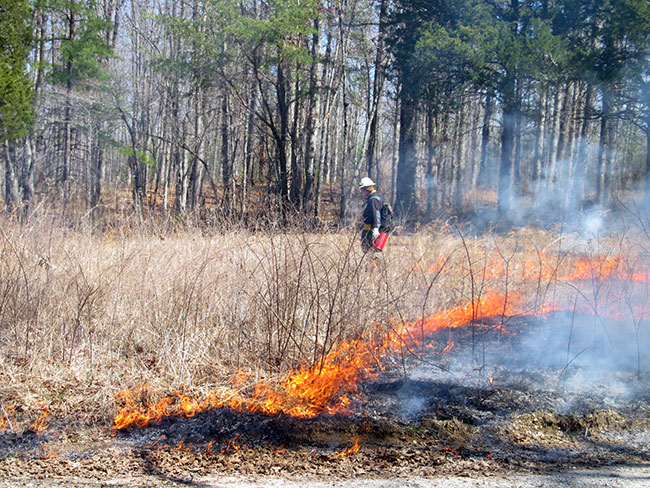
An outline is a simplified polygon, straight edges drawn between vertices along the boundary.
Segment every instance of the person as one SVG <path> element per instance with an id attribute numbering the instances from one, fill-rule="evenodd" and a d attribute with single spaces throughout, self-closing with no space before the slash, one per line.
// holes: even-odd
<path id="1" fill-rule="evenodd" d="M 361 234 L 361 247 L 364 252 L 372 251 L 377 252 L 382 252 L 373 245 L 373 241 L 379 237 L 381 224 L 381 211 L 383 202 L 380 195 L 376 190 L 374 181 L 368 177 L 363 177 L 360 181 L 360 190 L 366 199 L 366 201 L 362 216 L 363 216 L 363 226 Z"/>

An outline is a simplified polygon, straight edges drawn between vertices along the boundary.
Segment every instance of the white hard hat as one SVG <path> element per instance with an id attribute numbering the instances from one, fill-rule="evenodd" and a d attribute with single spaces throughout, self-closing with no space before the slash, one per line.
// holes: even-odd
<path id="1" fill-rule="evenodd" d="M 364 188 L 373 186 L 374 188 L 375 184 L 372 179 L 371 179 L 368 177 L 363 177 L 360 181 L 360 188 Z"/>

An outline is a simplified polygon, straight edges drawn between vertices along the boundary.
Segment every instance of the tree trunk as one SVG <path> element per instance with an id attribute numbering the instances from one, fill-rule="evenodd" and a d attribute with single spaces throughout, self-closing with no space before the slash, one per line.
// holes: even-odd
<path id="1" fill-rule="evenodd" d="M 72 145 L 72 99 L 73 83 L 72 79 L 73 69 L 73 63 L 71 59 L 66 62 L 66 79 L 63 128 L 63 158 L 60 179 L 63 195 L 63 213 L 66 214 L 69 197 L 70 187 L 69 177 L 72 155 L 71 157 Z M 70 42 L 76 39 L 77 19 L 77 15 L 75 7 L 75 0 L 71 0 L 71 6 L 68 12 L 67 21 L 68 19 L 68 29 L 67 38 Z"/>
<path id="2" fill-rule="evenodd" d="M 602 113 L 600 127 L 599 149 L 598 153 L 597 164 L 596 201 L 602 205 L 608 204 L 610 179 L 608 173 L 611 162 L 611 152 L 609 147 L 610 139 L 610 122 L 612 95 L 609 87 L 604 87 L 602 91 Z"/>
<path id="3" fill-rule="evenodd" d="M 249 109 L 246 130 L 246 141 L 244 149 L 244 163 L 242 167 L 241 185 L 240 204 L 239 212 L 242 218 L 246 215 L 247 209 L 248 189 L 250 185 L 254 184 L 254 176 L 253 165 L 254 163 L 253 154 L 257 137 L 256 114 L 258 93 L 255 85 L 250 82 Z"/>
<path id="4" fill-rule="evenodd" d="M 221 106 L 221 157 L 223 192 L 223 202 L 222 207 L 228 217 L 232 216 L 233 210 L 233 183 L 234 179 L 232 163 L 229 151 L 229 112 L 227 95 L 224 93 Z"/>
<path id="5" fill-rule="evenodd" d="M 560 133 L 561 108 L 563 104 L 564 91 L 556 89 L 552 106 L 553 114 L 550 122 L 551 124 L 549 139 L 547 145 L 546 182 L 547 190 L 553 193 L 557 180 L 557 148 L 559 143 Z"/>
<path id="6" fill-rule="evenodd" d="M 582 93 L 583 85 L 574 82 L 573 84 L 570 103 L 571 109 L 569 116 L 569 127 L 567 135 L 567 139 L 566 148 L 564 152 L 563 157 L 567 162 L 569 172 L 567 175 L 567 179 L 573 172 L 573 157 L 576 147 L 576 141 L 579 131 L 579 122 L 580 114 L 582 111 L 583 91 Z"/>
<path id="7" fill-rule="evenodd" d="M 491 131 L 491 118 L 493 114 L 494 105 L 492 93 L 488 92 L 485 98 L 485 108 L 482 125 L 481 134 L 480 160 L 479 173 L 477 180 L 480 187 L 488 183 L 489 165 L 491 164 L 489 160 L 489 143 Z"/>
<path id="8" fill-rule="evenodd" d="M 418 207 L 416 193 L 416 171 L 417 167 L 416 136 L 417 104 L 410 94 L 405 93 L 403 88 L 400 95 L 400 131 L 399 152 L 397 168 L 397 185 L 396 192 L 395 209 L 398 215 L 405 217 L 414 217 L 418 215 Z"/>
<path id="9" fill-rule="evenodd" d="M 481 137 L 480 133 L 482 127 L 484 110 L 482 102 L 483 98 L 481 93 L 473 93 L 470 95 L 471 101 L 470 116 L 472 128 L 469 137 L 468 148 L 466 153 L 468 168 L 468 175 L 470 175 L 468 188 L 474 195 L 477 189 L 480 170 L 480 147 Z"/>
<path id="10" fill-rule="evenodd" d="M 288 148 L 289 124 L 289 109 L 286 90 L 286 82 L 284 74 L 284 69 L 280 63 L 277 67 L 277 84 L 276 91 L 278 103 L 278 114 L 280 121 L 279 133 L 275 134 L 279 174 L 279 189 L 285 205 L 289 202 L 288 169 L 288 156 L 287 152 Z"/>
<path id="11" fill-rule="evenodd" d="M 548 89 L 544 88 L 540 94 L 535 131 L 534 159 L 532 165 L 532 170 L 531 177 L 532 183 L 535 189 L 533 194 L 537 195 L 541 190 L 544 167 L 543 159 L 544 143 L 546 133 L 547 109 Z"/>
<path id="12" fill-rule="evenodd" d="M 518 90 L 516 72 L 506 72 L 502 88 L 503 108 L 503 126 L 501 136 L 501 152 L 497 201 L 497 207 L 500 215 L 504 215 L 519 203 L 515 197 L 515 189 L 513 179 L 516 162 L 514 162 L 516 129 L 518 124 L 518 101 L 516 97 Z M 518 36 L 519 8 L 519 0 L 511 0 L 511 27 L 514 36 Z"/>
<path id="13" fill-rule="evenodd" d="M 336 156 L 336 149 L 331 147 L 331 140 L 336 145 L 335 129 L 336 125 L 333 120 L 332 112 L 338 101 L 339 90 L 334 87 L 337 83 L 336 75 L 339 70 L 339 66 L 332 66 L 332 53 L 333 35 L 327 35 L 322 72 L 323 87 L 326 87 L 324 100 L 319 109 L 320 125 L 320 145 L 317 172 L 314 216 L 318 217 L 321 213 L 322 199 L 322 187 L 325 182 L 329 183 L 330 195 L 333 187 L 331 180 L 332 162 Z M 333 17 L 329 15 L 327 25 L 328 32 L 333 31 Z M 333 194 L 330 200 L 334 200 Z"/>
<path id="14" fill-rule="evenodd" d="M 516 115 L 515 84 L 514 78 L 511 74 L 507 74 L 503 94 L 504 101 L 503 118 L 503 125 L 501 137 L 501 152 L 498 191 L 498 210 L 501 215 L 505 215 L 512 207 L 514 203 L 512 183 L 513 171 L 514 133 Z"/>
<path id="15" fill-rule="evenodd" d="M 523 189 L 521 174 L 522 154 L 522 115 L 521 111 L 522 89 L 522 84 L 517 80 L 515 80 L 514 119 L 513 146 L 514 146 L 513 155 L 512 195 L 513 202 L 516 206 L 520 206 L 520 201 Z"/>
<path id="16" fill-rule="evenodd" d="M 315 161 L 315 124 L 313 119 L 318 111 L 318 98 L 320 95 L 318 91 L 317 73 L 318 67 L 318 51 L 320 43 L 320 38 L 319 34 L 320 26 L 318 19 L 314 19 L 314 33 L 312 37 L 312 64 L 310 68 L 309 83 L 309 94 L 307 104 L 307 109 L 305 129 L 305 149 L 304 162 L 305 168 L 304 172 L 305 176 L 302 199 L 303 205 L 302 209 L 305 216 L 310 217 L 314 217 L 315 179 L 314 171 Z"/>
<path id="17" fill-rule="evenodd" d="M 644 207 L 649 210 L 650 206 L 650 117 L 646 122 L 645 129 L 644 131 L 646 139 L 645 172 L 644 195 Z"/>
<path id="18" fill-rule="evenodd" d="M 574 158 L 574 168 L 571 188 L 567 196 L 567 210 L 582 209 L 582 203 L 585 184 L 586 168 L 588 158 L 589 142 L 589 128 L 593 114 L 593 100 L 595 89 L 590 83 L 585 90 L 585 97 L 579 134 L 578 148 Z"/>
<path id="19" fill-rule="evenodd" d="M 372 99 L 369 116 L 370 122 L 368 126 L 367 143 L 365 152 L 365 156 L 368 176 L 375 179 L 379 179 L 379 167 L 377 155 L 378 153 L 379 122 L 381 113 L 381 103 L 385 78 L 385 66 L 386 62 L 385 47 L 386 27 L 387 29 L 386 19 L 387 15 L 386 0 L 381 0 L 379 7 L 379 21 L 378 34 L 376 44 L 376 53 L 374 67 L 374 73 Z"/>
<path id="20" fill-rule="evenodd" d="M 300 90 L 300 77 L 295 75 L 295 80 L 293 84 L 286 83 L 288 88 L 292 87 L 293 91 L 288 93 L 287 102 L 293 101 L 293 114 L 289 130 L 288 145 L 290 161 L 290 177 L 289 200 L 294 210 L 298 210 L 302 208 L 302 190 L 304 186 L 305 170 L 305 166 L 304 161 L 299 160 L 300 155 L 298 144 L 299 141 L 298 130 L 301 123 L 302 107 L 303 103 L 299 96 Z M 296 68 L 297 74 L 300 68 Z"/>
<path id="21" fill-rule="evenodd" d="M 5 164 L 5 188 L 4 197 L 6 212 L 12 214 L 19 204 L 19 192 L 18 183 L 14 166 L 15 164 L 15 149 L 13 145 L 4 140 L 3 144 Z"/>
<path id="22" fill-rule="evenodd" d="M 568 149 L 567 148 L 570 142 L 569 136 L 571 124 L 572 102 L 571 94 L 574 87 L 574 83 L 568 82 L 565 85 L 562 97 L 562 106 L 560 110 L 556 159 L 562 167 L 560 171 L 560 177 L 563 181 L 562 174 L 564 173 L 566 166 L 566 157 Z"/>
<path id="23" fill-rule="evenodd" d="M 465 115 L 464 104 L 461 103 L 457 117 L 455 140 L 455 144 L 456 150 L 453 176 L 454 186 L 454 210 L 458 213 L 462 212 L 463 199 L 462 188 L 463 162 L 464 157 L 465 143 L 466 139 L 463 135 L 463 130 L 465 126 Z"/>
<path id="24" fill-rule="evenodd" d="M 339 214 L 339 218 L 343 221 L 347 213 L 348 200 L 347 195 L 347 186 L 350 182 L 347 182 L 346 165 L 345 157 L 343 157 L 340 163 L 339 175 L 340 181 L 340 191 Z M 342 84 L 343 126 L 341 146 L 343 150 L 344 155 L 347 154 L 348 135 L 349 131 L 348 114 L 347 87 L 345 76 L 344 75 Z"/>
<path id="25" fill-rule="evenodd" d="M 426 177 L 427 196 L 426 217 L 429 221 L 434 215 L 434 210 L 437 205 L 437 183 L 436 178 L 438 168 L 436 162 L 436 133 L 437 119 L 431 107 L 429 107 L 427 118 L 427 132 L 428 148 L 426 172 L 425 179 Z"/>
<path id="26" fill-rule="evenodd" d="M 21 175 L 21 182 L 23 209 L 22 217 L 25 222 L 29 220 L 33 211 L 34 189 L 34 172 L 35 166 L 34 153 L 34 142 L 32 138 L 28 136 L 23 140 L 24 150 L 23 161 Z"/>
<path id="27" fill-rule="evenodd" d="M 173 81 L 170 96 L 171 113 L 169 115 L 169 120 L 171 128 L 171 138 L 169 143 L 171 147 L 171 170 L 175 172 L 175 190 L 174 209 L 177 214 L 185 215 L 187 208 L 187 172 L 185 156 L 180 146 L 184 137 L 184 132 L 181 127 L 180 112 L 180 93 L 177 81 Z"/>
<path id="28" fill-rule="evenodd" d="M 195 87 L 196 92 L 193 96 L 194 114 L 194 127 L 192 139 L 193 140 L 189 181 L 189 195 L 188 199 L 190 211 L 193 212 L 198 209 L 201 195 L 204 176 L 204 170 L 202 152 L 203 154 L 204 124 L 204 101 L 205 95 L 202 87 Z"/>
<path id="29" fill-rule="evenodd" d="M 90 213 L 92 220 L 96 222 L 100 219 L 102 211 L 101 205 L 102 205 L 103 184 L 104 170 L 104 148 L 95 136 L 92 142 L 93 147 L 91 151 L 92 157 L 90 167 L 90 196 L 89 201 Z"/>

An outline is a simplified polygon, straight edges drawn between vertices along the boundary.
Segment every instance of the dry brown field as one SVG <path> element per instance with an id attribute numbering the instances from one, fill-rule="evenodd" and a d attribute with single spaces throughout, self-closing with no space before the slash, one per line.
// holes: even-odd
<path id="1" fill-rule="evenodd" d="M 648 479 L 650 406 L 648 298 L 650 273 L 650 239 L 643 226 L 619 223 L 616 230 L 594 232 L 583 227 L 518 228 L 505 232 L 472 232 L 471 228 L 440 223 L 392 235 L 380 260 L 361 252 L 355 230 L 314 233 L 183 228 L 173 231 L 120 227 L 100 232 L 54 225 L 44 219 L 26 226 L 4 220 L 0 225 L 0 479 L 11 486 L 71 486 L 91 479 L 94 486 L 209 486 L 284 483 L 302 479 L 317 483 L 365 479 L 369 486 L 435 486 L 433 479 L 516 477 L 636 464 L 635 478 Z M 398 484 L 371 484 L 382 479 Z"/>

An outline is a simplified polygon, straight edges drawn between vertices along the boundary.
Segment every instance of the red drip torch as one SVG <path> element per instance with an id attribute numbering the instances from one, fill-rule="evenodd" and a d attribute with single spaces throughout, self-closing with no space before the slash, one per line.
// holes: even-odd
<path id="1" fill-rule="evenodd" d="M 386 243 L 388 237 L 387 233 L 380 232 L 379 236 L 371 242 L 376 249 L 380 250 L 384 250 L 383 249 Z"/>

